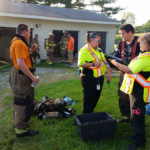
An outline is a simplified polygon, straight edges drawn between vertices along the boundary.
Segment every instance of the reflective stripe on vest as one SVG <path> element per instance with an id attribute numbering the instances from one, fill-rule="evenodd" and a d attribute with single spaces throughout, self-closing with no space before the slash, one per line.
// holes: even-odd
<path id="1" fill-rule="evenodd" d="M 126 93 L 127 94 L 131 94 L 133 89 L 134 82 L 136 77 L 135 78 L 135 74 L 132 75 L 126 74 L 125 73 L 124 77 L 120 90 Z"/>
<path id="2" fill-rule="evenodd" d="M 126 93 L 128 94 L 132 93 L 133 89 L 134 81 L 136 80 L 143 88 L 144 86 L 144 92 L 143 96 L 144 102 L 150 102 L 150 81 L 147 80 L 138 73 L 139 74 L 135 74 L 131 75 L 125 74 L 124 79 L 122 85 L 120 89 L 121 90 Z"/>
<path id="3" fill-rule="evenodd" d="M 97 70 L 98 77 L 99 76 L 103 75 L 102 74 L 102 68 L 105 64 L 106 63 L 102 62 L 100 67 L 99 68 L 95 67 L 89 67 L 90 69 Z"/>
<path id="4" fill-rule="evenodd" d="M 148 81 L 139 74 L 137 74 L 136 80 L 140 85 L 144 87 L 144 93 L 143 97 L 145 102 L 150 102 L 150 81 Z"/>
<path id="5" fill-rule="evenodd" d="M 102 67 L 104 66 L 104 62 L 102 62 L 100 67 L 88 67 L 88 68 L 93 70 L 97 70 L 98 77 L 99 76 L 103 75 L 102 74 Z M 95 62 L 100 62 L 100 61 L 97 55 L 91 50 L 89 46 L 88 45 L 88 50 L 93 58 L 94 58 Z"/>

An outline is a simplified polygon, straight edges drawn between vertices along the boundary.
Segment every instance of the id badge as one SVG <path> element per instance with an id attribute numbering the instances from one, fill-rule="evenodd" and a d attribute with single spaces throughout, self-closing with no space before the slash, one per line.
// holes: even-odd
<path id="1" fill-rule="evenodd" d="M 100 90 L 100 84 L 97 84 L 97 90 Z"/>

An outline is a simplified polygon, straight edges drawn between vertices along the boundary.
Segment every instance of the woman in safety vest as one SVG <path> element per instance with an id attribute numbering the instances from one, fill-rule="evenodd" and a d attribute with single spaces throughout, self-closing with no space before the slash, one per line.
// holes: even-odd
<path id="1" fill-rule="evenodd" d="M 105 66 L 106 60 L 102 51 L 98 46 L 99 45 L 101 41 L 101 37 L 98 33 L 94 32 L 91 33 L 88 33 L 86 37 L 86 45 L 80 49 L 79 54 L 78 61 L 78 65 L 80 69 L 80 77 L 83 88 L 84 97 L 83 101 L 83 113 L 91 113 L 95 107 L 100 97 L 101 92 L 103 85 L 104 79 L 104 75 L 106 71 L 106 64 Z"/>
<path id="2" fill-rule="evenodd" d="M 132 140 L 133 144 L 127 148 L 129 149 L 127 150 L 134 150 L 138 148 L 139 147 L 144 146 L 146 142 L 145 131 L 145 107 L 146 103 L 150 102 L 150 35 L 148 32 L 147 34 L 143 34 L 139 39 L 141 52 L 137 57 L 132 60 L 128 66 L 123 65 L 119 63 L 114 60 L 111 60 L 112 63 L 123 72 L 125 72 L 124 80 L 121 87 L 121 90 L 126 93 L 129 94 L 130 99 L 131 117 L 131 124 L 133 132 L 133 136 L 128 136 L 127 138 Z"/>

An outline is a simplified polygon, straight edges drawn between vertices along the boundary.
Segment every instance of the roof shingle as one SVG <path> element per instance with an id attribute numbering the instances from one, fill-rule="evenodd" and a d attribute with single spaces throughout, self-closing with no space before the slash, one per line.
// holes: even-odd
<path id="1" fill-rule="evenodd" d="M 20 2 L 16 2 L 7 0 L 0 0 L 0 12 L 7 13 L 21 14 L 25 15 L 29 15 L 42 16 L 47 17 L 64 18 L 70 19 L 85 20 L 97 21 L 114 22 L 119 22 L 119 21 L 107 17 L 94 12 L 93 12 L 86 10 L 80 10 L 67 8 L 63 8 L 53 7 L 41 5 L 32 4 Z"/>

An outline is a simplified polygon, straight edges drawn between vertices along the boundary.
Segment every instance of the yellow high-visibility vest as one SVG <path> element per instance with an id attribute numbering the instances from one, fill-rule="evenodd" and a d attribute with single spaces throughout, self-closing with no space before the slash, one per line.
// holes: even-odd
<path id="1" fill-rule="evenodd" d="M 120 90 L 127 94 L 131 94 L 133 90 L 134 83 L 136 76 L 135 78 L 135 74 L 131 75 L 133 74 L 128 75 L 130 74 L 125 74 L 124 77 Z"/>
<path id="2" fill-rule="evenodd" d="M 123 82 L 121 88 L 119 89 L 127 94 L 131 94 L 133 90 L 134 83 L 135 79 L 143 88 L 144 86 L 144 90 L 143 97 L 145 103 L 150 102 L 150 77 L 146 80 L 145 78 L 138 73 L 136 74 L 132 74 L 128 75 L 130 74 L 125 74 Z"/>
<path id="3" fill-rule="evenodd" d="M 105 66 L 106 60 L 103 61 L 105 62 L 101 62 L 101 66 L 99 67 L 89 67 L 87 68 L 92 69 L 95 74 L 97 74 L 97 78 L 98 77 L 104 74 L 104 72 L 106 69 L 106 64 Z M 94 58 L 95 62 L 100 62 L 100 60 L 97 55 L 93 52 L 91 48 L 88 46 L 88 50 L 92 57 Z"/>

